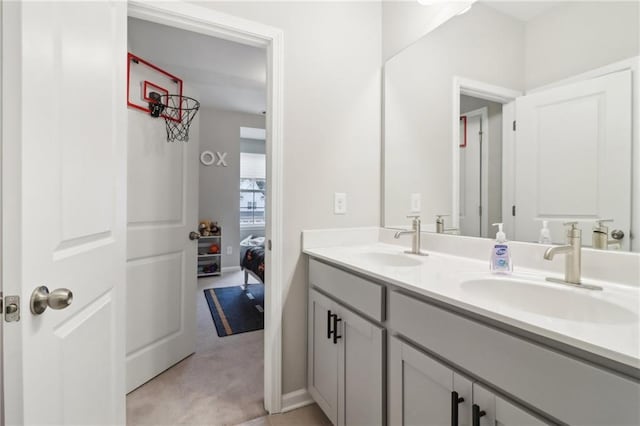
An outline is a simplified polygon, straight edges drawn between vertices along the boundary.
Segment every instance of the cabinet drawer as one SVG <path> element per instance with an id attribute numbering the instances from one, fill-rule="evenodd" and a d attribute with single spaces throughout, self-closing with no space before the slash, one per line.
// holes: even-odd
<path id="1" fill-rule="evenodd" d="M 356 276 L 312 259 L 309 259 L 309 276 L 310 284 L 322 290 L 338 300 L 354 308 L 364 314 L 378 321 L 384 321 L 383 293 L 384 287 Z"/>
<path id="2" fill-rule="evenodd" d="M 495 329 L 440 308 L 397 292 L 389 292 L 389 319 L 392 329 L 456 365 L 474 374 L 484 381 L 526 402 L 537 409 L 563 422 L 571 424 L 627 425 L 640 423 L 640 387 L 639 383 Z"/>

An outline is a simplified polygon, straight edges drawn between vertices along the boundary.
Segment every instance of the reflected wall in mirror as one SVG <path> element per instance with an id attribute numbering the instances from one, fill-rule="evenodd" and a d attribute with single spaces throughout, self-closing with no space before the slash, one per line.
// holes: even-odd
<path id="1" fill-rule="evenodd" d="M 579 221 L 584 246 L 640 251 L 640 242 L 633 243 L 631 235 L 640 235 L 640 148 L 638 126 L 638 78 L 640 47 L 639 2 L 485 2 L 480 0 L 465 14 L 452 18 L 385 63 L 384 102 L 384 193 L 383 224 L 387 227 L 408 227 L 407 214 L 420 213 L 426 231 L 436 231 L 436 215 L 444 215 L 445 232 L 491 238 L 496 234 L 491 224 L 502 221 L 509 240 L 538 242 L 543 220 L 547 220 L 553 243 L 564 243 L 563 222 Z M 598 219 L 613 219 L 598 226 Z"/>

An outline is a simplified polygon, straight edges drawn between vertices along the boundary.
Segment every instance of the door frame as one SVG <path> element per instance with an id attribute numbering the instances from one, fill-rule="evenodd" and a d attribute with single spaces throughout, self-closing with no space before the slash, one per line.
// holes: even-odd
<path id="1" fill-rule="evenodd" d="M 480 178 L 481 182 L 480 189 L 481 193 L 480 202 L 482 209 L 482 214 L 480 220 L 480 237 L 487 238 L 490 224 L 488 218 L 488 185 L 489 145 L 490 132 L 489 123 L 488 107 L 487 106 L 463 113 L 460 113 L 460 117 L 464 116 L 468 117 L 480 117 L 480 130 L 481 134 L 480 139 L 481 143 L 480 162 Z"/>
<path id="2" fill-rule="evenodd" d="M 265 281 L 270 291 L 265 291 L 264 368 L 264 407 L 270 413 L 279 413 L 282 409 L 282 336 L 283 278 L 282 272 L 283 250 L 283 70 L 284 63 L 283 30 L 220 12 L 202 6 L 181 2 L 157 2 L 151 3 L 140 0 L 128 0 L 128 16 L 232 41 L 251 46 L 267 48 L 267 108 L 266 121 L 267 185 L 267 214 L 265 230 L 269 242 L 266 257 L 267 264 Z"/>
<path id="3" fill-rule="evenodd" d="M 515 100 L 518 97 L 523 95 L 523 92 L 459 76 L 454 76 L 452 80 L 452 147 L 452 227 L 459 230 L 459 212 L 460 208 L 459 203 L 460 192 L 459 171 L 460 167 L 459 156 L 459 142 L 460 134 L 459 127 L 460 105 L 460 96 L 465 95 L 500 103 L 504 105 Z M 512 120 L 515 118 L 506 115 L 503 108 L 503 124 Z M 503 134 L 503 162 L 505 158 L 505 152 L 504 148 L 508 135 Z M 503 206 L 506 204 L 503 196 Z"/>

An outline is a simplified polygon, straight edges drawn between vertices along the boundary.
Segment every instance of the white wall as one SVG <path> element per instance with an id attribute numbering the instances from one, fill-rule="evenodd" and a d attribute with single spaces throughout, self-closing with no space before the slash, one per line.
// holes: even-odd
<path id="1" fill-rule="evenodd" d="M 382 4 L 382 56 L 385 61 L 409 46 L 468 6 L 470 1 L 439 2 L 428 6 L 420 4 L 416 1 L 394 0 L 384 0 Z"/>
<path id="2" fill-rule="evenodd" d="M 199 217 L 201 221 L 207 219 L 217 221 L 222 225 L 223 235 L 222 268 L 239 266 L 239 243 L 241 238 L 239 220 L 239 204 L 240 154 L 241 148 L 240 127 L 264 127 L 265 119 L 263 115 L 241 113 L 208 108 L 203 108 L 199 111 L 200 117 L 200 152 L 207 150 L 214 152 L 227 152 L 226 160 L 228 167 L 212 165 L 206 166 L 199 162 L 199 174 L 200 178 L 199 193 Z M 232 247 L 232 255 L 227 255 L 227 247 Z"/>
<path id="3" fill-rule="evenodd" d="M 425 224 L 434 224 L 436 214 L 451 214 L 452 200 L 451 178 L 452 160 L 452 117 L 453 77 L 458 76 L 519 90 L 524 87 L 524 54 L 522 47 L 524 40 L 524 28 L 522 23 L 477 3 L 468 13 L 454 18 L 388 61 L 385 66 L 385 84 L 384 219 L 384 226 L 407 226 L 410 193 L 422 193 L 422 219 Z"/>
<path id="4" fill-rule="evenodd" d="M 305 229 L 358 226 L 377 226 L 380 222 L 380 79 L 381 53 L 381 5 L 377 2 L 202 2 L 204 6 L 280 28 L 284 31 L 284 241 L 273 241 L 284 246 L 284 289 L 285 299 L 283 315 L 283 393 L 306 388 L 306 332 L 307 270 L 305 259 L 301 254 L 301 231 Z M 346 215 L 333 215 L 333 192 L 347 192 L 349 209 Z"/>
<path id="5" fill-rule="evenodd" d="M 602 66 L 638 55 L 640 50 L 640 3 L 633 1 L 617 2 L 613 1 L 599 2 L 565 2 L 528 22 L 526 28 L 524 49 L 526 53 L 525 61 L 525 75 L 526 89 L 531 89 L 582 73 Z"/>

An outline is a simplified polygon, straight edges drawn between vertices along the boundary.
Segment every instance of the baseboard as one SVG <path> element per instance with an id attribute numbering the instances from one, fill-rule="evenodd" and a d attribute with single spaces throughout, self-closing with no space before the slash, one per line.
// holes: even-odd
<path id="1" fill-rule="evenodd" d="M 315 403 L 306 389 L 300 389 L 283 395 L 282 398 L 281 412 L 283 413 Z"/>
<path id="2" fill-rule="evenodd" d="M 240 266 L 231 266 L 227 267 L 223 267 L 221 270 L 222 274 L 226 273 L 239 271 L 241 270 Z"/>

